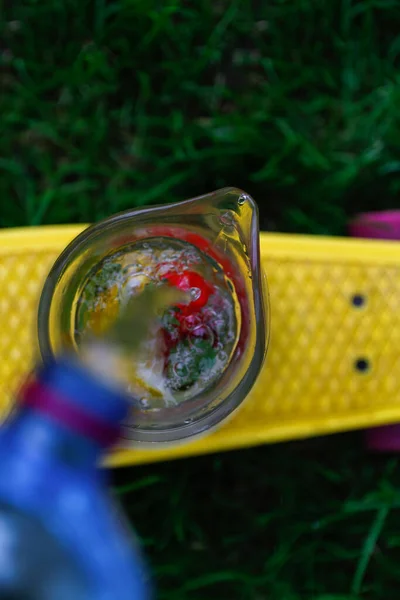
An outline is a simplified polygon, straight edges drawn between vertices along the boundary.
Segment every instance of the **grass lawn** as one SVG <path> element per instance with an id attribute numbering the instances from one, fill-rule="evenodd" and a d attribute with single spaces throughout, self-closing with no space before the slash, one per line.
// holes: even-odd
<path id="1" fill-rule="evenodd" d="M 228 185 L 241 186 L 257 199 L 264 229 L 334 235 L 344 233 L 349 216 L 364 209 L 400 207 L 400 0 L 179 0 L 3 0 L 0 10 L 0 227 L 91 221 L 129 207 L 181 199 Z M 397 598 L 400 584 L 400 473 L 395 459 L 367 456 L 358 433 L 324 439 L 288 444 L 121 471 L 116 473 L 116 487 L 146 546 L 158 582 L 160 599 L 176 600 L 389 600 Z"/>
<path id="2" fill-rule="evenodd" d="M 371 456 L 364 452 L 360 433 L 272 446 L 120 471 L 115 474 L 116 488 L 144 542 L 159 588 L 159 598 L 165 600 L 354 600 L 359 599 L 384 600 L 397 598 L 400 580 L 400 472 L 398 460 Z"/>

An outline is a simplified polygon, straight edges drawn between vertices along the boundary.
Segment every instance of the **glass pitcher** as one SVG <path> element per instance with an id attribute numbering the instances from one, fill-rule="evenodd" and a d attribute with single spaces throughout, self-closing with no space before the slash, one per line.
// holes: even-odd
<path id="1" fill-rule="evenodd" d="M 125 439 L 143 443 L 173 442 L 207 431 L 232 413 L 246 397 L 259 373 L 266 353 L 269 328 L 269 306 L 265 278 L 260 265 L 258 210 L 252 198 L 240 189 L 225 188 L 215 192 L 179 203 L 126 211 L 108 218 L 88 228 L 69 244 L 54 264 L 44 285 L 39 307 L 38 328 L 40 350 L 44 362 L 65 351 L 79 352 L 81 342 L 88 331 L 100 336 L 109 326 L 128 297 L 144 292 L 148 286 L 168 285 L 187 295 L 186 300 L 163 312 L 161 325 L 146 344 L 146 359 L 131 357 L 132 383 L 128 388 L 132 398 L 131 416 L 124 429 Z M 136 330 L 126 334 L 135 338 Z"/>

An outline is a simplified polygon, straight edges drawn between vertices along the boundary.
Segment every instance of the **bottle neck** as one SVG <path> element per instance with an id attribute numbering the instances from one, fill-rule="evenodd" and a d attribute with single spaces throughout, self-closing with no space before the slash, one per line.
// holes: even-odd
<path id="1" fill-rule="evenodd" d="M 86 469 L 95 469 L 104 453 L 104 449 L 94 441 L 69 429 L 49 416 L 37 412 L 33 409 L 23 407 L 5 424 L 3 433 L 6 443 L 17 447 L 21 452 L 26 453 L 32 459 L 48 462 L 59 462 L 71 468 Z"/>
<path id="2" fill-rule="evenodd" d="M 118 390 L 104 384 L 94 373 L 75 361 L 63 359 L 56 362 L 50 362 L 40 366 L 22 388 L 17 399 L 17 409 L 5 426 L 4 435 L 10 436 L 10 443 L 17 444 L 19 449 L 23 448 L 32 456 L 39 458 L 65 462 L 71 466 L 95 467 L 105 450 L 116 442 L 120 434 L 121 423 L 126 415 L 129 406 L 126 396 Z"/>

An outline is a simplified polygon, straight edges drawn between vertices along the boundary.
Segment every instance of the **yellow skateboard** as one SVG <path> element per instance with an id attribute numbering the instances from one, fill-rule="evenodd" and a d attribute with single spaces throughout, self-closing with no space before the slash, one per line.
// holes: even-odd
<path id="1" fill-rule="evenodd" d="M 271 301 L 271 340 L 266 363 L 250 395 L 234 415 L 216 430 L 196 440 L 157 450 L 144 450 L 137 447 L 120 447 L 109 456 L 108 464 L 116 466 L 155 461 L 249 446 L 265 443 L 400 421 L 400 243 L 332 238 L 262 234 L 261 239 L 262 262 L 269 282 Z M 6 230 L 0 232 L 0 298 L 2 333 L 0 339 L 0 383 L 1 415 L 5 418 L 18 386 L 38 355 L 36 332 L 36 311 L 42 285 L 51 266 L 66 244 L 82 230 L 84 226 L 54 226 Z"/>

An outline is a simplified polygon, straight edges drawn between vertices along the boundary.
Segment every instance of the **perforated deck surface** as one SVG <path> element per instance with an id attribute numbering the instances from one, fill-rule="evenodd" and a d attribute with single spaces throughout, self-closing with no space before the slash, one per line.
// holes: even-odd
<path id="1" fill-rule="evenodd" d="M 220 428 L 197 440 L 161 450 L 144 450 L 132 447 L 119 449 L 109 457 L 109 464 L 118 465 L 160 460 L 348 429 L 400 421 L 400 243 L 261 234 L 262 263 L 268 278 L 271 300 L 271 339 L 267 361 L 254 388 L 240 409 Z M 6 230 L 0 234 L 0 308 L 2 331 L 0 339 L 0 387 L 1 415 L 6 416 L 15 391 L 37 355 L 36 322 L 37 303 L 46 274 L 65 245 L 82 230 L 82 226 Z"/>

